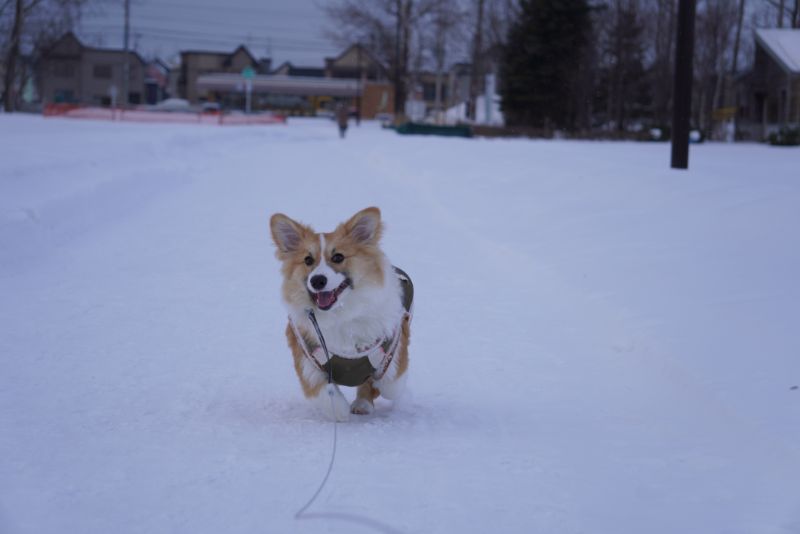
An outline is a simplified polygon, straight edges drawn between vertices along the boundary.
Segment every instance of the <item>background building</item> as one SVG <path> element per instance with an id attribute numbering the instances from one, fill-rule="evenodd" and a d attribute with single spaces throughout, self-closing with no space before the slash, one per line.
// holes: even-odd
<path id="1" fill-rule="evenodd" d="M 336 103 L 343 103 L 350 107 L 352 113 L 364 118 L 371 118 L 392 112 L 394 107 L 394 87 L 387 81 L 386 68 L 374 55 L 360 45 L 356 44 L 349 47 L 336 57 L 325 59 L 324 67 L 298 66 L 286 61 L 270 73 L 259 71 L 252 79 L 252 110 L 272 110 L 291 115 L 316 115 L 332 112 Z M 241 68 L 231 59 L 232 66 L 227 68 L 219 67 L 219 54 L 216 58 L 218 67 L 214 71 L 210 55 L 203 58 L 208 68 L 189 68 L 184 64 L 181 71 L 185 73 L 187 86 L 194 89 L 185 93 L 189 102 L 217 101 L 226 109 L 245 109 L 245 82 Z M 200 55 L 188 56 L 185 52 L 181 57 L 199 61 Z"/>
<path id="2" fill-rule="evenodd" d="M 739 108 L 739 130 L 747 138 L 762 139 L 780 127 L 800 123 L 800 29 L 760 29 L 755 32 L 755 54 L 752 71 L 745 77 L 740 85 Z"/>
<path id="3" fill-rule="evenodd" d="M 227 73 L 240 74 L 245 67 L 250 67 L 257 72 L 266 72 L 265 66 L 268 70 L 270 62 L 257 60 L 244 45 L 240 46 L 230 53 L 206 51 L 184 51 L 180 53 L 181 61 L 180 76 L 178 82 L 179 96 L 192 103 L 196 103 L 208 100 L 208 96 L 197 88 L 197 80 L 199 76 L 211 73 Z"/>
<path id="4" fill-rule="evenodd" d="M 85 46 L 72 32 L 66 34 L 44 53 L 37 67 L 39 94 L 43 103 L 72 103 L 90 105 L 110 105 L 116 92 L 119 103 L 139 104 L 144 102 L 145 90 L 145 76 L 146 62 L 135 52 L 128 52 L 127 57 L 129 68 L 127 99 L 122 96 L 123 86 L 123 69 L 126 59 L 124 50 L 92 47 Z"/>

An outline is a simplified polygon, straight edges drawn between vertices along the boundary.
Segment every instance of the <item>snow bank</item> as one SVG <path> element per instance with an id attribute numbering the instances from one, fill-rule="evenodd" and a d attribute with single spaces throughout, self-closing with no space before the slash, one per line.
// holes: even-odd
<path id="1" fill-rule="evenodd" d="M 659 144 L 400 137 L 366 122 L 339 141 L 335 125 L 325 120 L 291 121 L 286 128 L 127 124 L 4 115 L 0 121 L 0 305 L 0 533 L 311 532 L 321 531 L 637 533 L 786 533 L 799 531 L 800 428 L 799 287 L 797 150 L 751 145 L 693 145 L 690 172 L 668 171 L 669 146 Z M 311 511 L 334 515 L 296 523 L 291 516 L 313 493 L 327 465 L 333 430 L 303 401 L 285 344 L 278 266 L 268 236 L 268 216 L 279 210 L 324 230 L 369 204 L 381 206 L 387 225 L 383 247 L 415 279 L 416 295 L 408 398 L 397 406 L 381 401 L 375 414 L 340 426 L 338 458 L 329 484 Z"/>

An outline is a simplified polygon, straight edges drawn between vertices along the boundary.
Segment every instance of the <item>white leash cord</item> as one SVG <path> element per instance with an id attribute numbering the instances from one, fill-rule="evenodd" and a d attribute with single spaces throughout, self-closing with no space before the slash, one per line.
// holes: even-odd
<path id="1" fill-rule="evenodd" d="M 338 423 L 335 414 L 334 397 L 335 391 L 332 379 L 332 366 L 329 366 L 328 384 L 325 387 L 331 401 L 331 407 L 334 425 L 333 447 L 329 465 L 322 481 L 319 487 L 306 504 L 297 511 L 294 517 L 296 519 L 303 519 L 303 515 L 308 508 L 312 505 L 324 488 L 332 471 L 336 455 L 338 434 Z M 307 311 L 308 317 L 314 327 L 326 357 L 326 362 L 330 359 L 327 347 L 323 336 L 316 320 L 313 310 L 309 309 Z"/>
<path id="2" fill-rule="evenodd" d="M 331 407 L 334 418 L 334 426 L 333 447 L 329 465 L 323 479 L 318 488 L 306 504 L 297 511 L 294 517 L 295 520 L 312 519 L 335 519 L 354 523 L 387 534 L 402 534 L 401 532 L 388 525 L 370 518 L 355 514 L 341 513 L 306 514 L 306 510 L 313 504 L 324 488 L 332 471 L 336 456 L 338 432 L 338 423 L 335 416 L 335 409 L 333 399 L 336 391 L 332 378 L 332 366 L 329 366 L 328 384 L 326 386 L 326 390 L 331 400 Z M 307 314 L 317 334 L 326 357 L 327 362 L 330 358 L 325 341 L 312 310 L 308 308 Z"/>
<path id="3" fill-rule="evenodd" d="M 333 448 L 329 464 L 327 470 L 321 483 L 317 490 L 305 505 L 297 511 L 294 517 L 296 519 L 303 519 L 303 515 L 308 508 L 312 505 L 325 486 L 332 471 L 335 459 L 337 446 L 337 431 L 338 423 L 334 418 L 334 425 Z M 329 389 L 329 394 L 333 400 L 332 396 L 333 391 Z M 331 403 L 333 409 L 333 401 Z"/>

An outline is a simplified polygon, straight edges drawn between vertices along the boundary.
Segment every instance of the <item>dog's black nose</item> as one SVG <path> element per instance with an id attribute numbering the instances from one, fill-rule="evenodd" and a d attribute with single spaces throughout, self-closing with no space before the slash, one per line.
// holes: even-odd
<path id="1" fill-rule="evenodd" d="M 315 275 L 310 279 L 310 283 L 313 289 L 319 291 L 323 289 L 327 284 L 327 278 L 323 275 Z"/>

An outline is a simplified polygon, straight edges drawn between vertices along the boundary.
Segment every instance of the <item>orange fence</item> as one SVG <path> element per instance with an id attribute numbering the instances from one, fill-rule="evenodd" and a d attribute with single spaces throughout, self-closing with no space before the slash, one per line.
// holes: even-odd
<path id="1" fill-rule="evenodd" d="M 43 115 L 47 117 L 64 117 L 69 118 L 154 123 L 212 124 L 223 125 L 249 125 L 282 124 L 286 122 L 285 116 L 266 113 L 245 114 L 241 113 L 202 113 L 187 111 L 159 111 L 140 109 L 128 109 L 124 110 L 96 107 L 89 107 L 72 104 L 49 104 L 44 107 Z"/>

